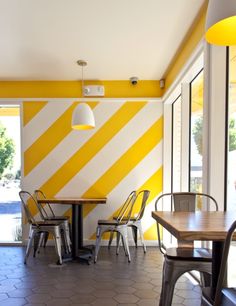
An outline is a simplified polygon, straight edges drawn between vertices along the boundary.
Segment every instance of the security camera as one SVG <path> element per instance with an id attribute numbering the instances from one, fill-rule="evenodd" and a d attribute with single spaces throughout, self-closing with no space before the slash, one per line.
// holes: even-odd
<path id="1" fill-rule="evenodd" d="M 138 77 L 132 77 L 131 76 L 130 81 L 132 85 L 137 85 L 138 81 Z"/>

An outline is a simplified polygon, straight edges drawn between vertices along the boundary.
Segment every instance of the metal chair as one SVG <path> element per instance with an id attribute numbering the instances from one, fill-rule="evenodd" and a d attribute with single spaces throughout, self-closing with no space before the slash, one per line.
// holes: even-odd
<path id="1" fill-rule="evenodd" d="M 61 221 L 65 235 L 65 244 L 64 242 L 66 254 L 67 253 L 71 253 L 71 247 L 70 230 L 69 217 L 65 216 L 56 216 L 53 211 L 49 203 L 43 205 L 37 201 L 41 199 L 46 199 L 46 197 L 42 190 L 35 190 L 34 193 L 37 203 L 41 218 L 46 221 Z M 44 239 L 44 248 L 46 245 L 48 237 L 48 233 L 46 233 Z"/>
<path id="2" fill-rule="evenodd" d="M 94 258 L 94 262 L 96 263 L 102 237 L 103 233 L 108 232 L 116 232 L 117 234 L 117 241 L 116 254 L 118 255 L 119 251 L 120 239 L 121 236 L 123 244 L 125 253 L 128 258 L 128 262 L 130 262 L 131 261 L 128 242 L 128 225 L 130 221 L 131 216 L 136 197 L 136 192 L 132 191 L 129 195 L 121 209 L 118 216 L 116 220 L 98 220 L 98 224 L 96 232 L 96 242 Z"/>
<path id="3" fill-rule="evenodd" d="M 37 208 L 37 203 L 34 198 L 29 192 L 25 191 L 20 191 L 19 194 L 25 213 L 28 221 L 30 225 L 29 236 L 24 263 L 26 264 L 33 242 L 34 240 L 34 257 L 40 243 L 41 238 L 45 233 L 52 234 L 53 238 L 54 238 L 55 244 L 56 253 L 58 257 L 58 264 L 62 264 L 61 244 L 61 239 L 62 223 L 59 221 L 36 221 L 31 213 L 29 208 L 28 206 L 28 202 L 30 202 L 36 205 Z"/>
<path id="4" fill-rule="evenodd" d="M 210 249 L 200 248 L 194 248 L 193 242 L 181 241 L 177 240 L 179 246 L 165 249 L 165 248 L 161 240 L 159 225 L 157 222 L 157 231 L 159 248 L 162 254 L 164 254 L 164 259 L 162 281 L 162 288 L 159 305 L 162 306 L 171 306 L 175 284 L 178 279 L 182 274 L 195 270 L 199 271 L 201 276 L 201 280 L 205 286 L 209 285 L 211 280 L 211 267 L 212 257 Z M 155 203 L 155 209 L 157 212 L 159 201 L 165 197 L 170 197 L 175 211 L 189 211 L 193 212 L 196 211 L 197 202 L 197 198 L 200 197 L 204 198 L 214 203 L 215 210 L 218 210 L 218 206 L 216 200 L 209 195 L 203 193 L 185 192 L 178 192 L 176 193 L 167 193 L 158 197 Z"/>
<path id="5" fill-rule="evenodd" d="M 202 301 L 201 305 L 204 306 L 231 306 L 236 305 L 236 288 L 228 288 L 224 287 L 224 284 L 227 283 L 225 279 L 226 275 L 227 267 L 227 263 L 230 246 L 233 235 L 236 229 L 236 221 L 234 221 L 231 226 L 227 234 L 227 236 L 224 244 L 224 248 L 222 256 L 222 260 L 220 268 L 219 279 L 218 277 L 217 287 L 215 291 L 215 296 L 213 296 L 214 292 L 211 287 L 203 288 L 202 293 Z"/>
<path id="6" fill-rule="evenodd" d="M 138 232 L 139 230 L 140 238 L 141 242 L 143 246 L 144 253 L 146 253 L 146 247 L 144 239 L 141 221 L 142 217 L 143 217 L 147 201 L 150 194 L 150 190 L 141 190 L 137 195 L 135 201 L 134 206 L 135 208 L 136 203 L 140 203 L 140 207 L 139 211 L 136 216 L 131 216 L 128 226 L 132 228 L 132 232 L 136 248 L 137 248 L 137 244 Z M 111 232 L 108 247 L 110 248 L 113 238 L 114 232 Z M 112 218 L 116 221 L 119 217 L 119 215 Z M 125 217 L 122 219 L 125 220 Z"/>

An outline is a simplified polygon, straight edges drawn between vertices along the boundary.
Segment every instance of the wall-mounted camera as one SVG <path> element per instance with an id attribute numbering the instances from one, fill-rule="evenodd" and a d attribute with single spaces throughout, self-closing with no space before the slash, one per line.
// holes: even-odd
<path id="1" fill-rule="evenodd" d="M 138 81 L 138 77 L 131 77 L 130 79 L 130 83 L 133 85 L 137 85 Z"/>

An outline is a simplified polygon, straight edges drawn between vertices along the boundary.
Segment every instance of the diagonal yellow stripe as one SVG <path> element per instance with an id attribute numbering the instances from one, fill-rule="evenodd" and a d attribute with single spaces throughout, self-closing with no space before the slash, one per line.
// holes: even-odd
<path id="1" fill-rule="evenodd" d="M 134 145 L 127 150 L 90 188 L 83 194 L 83 197 L 100 197 L 108 195 L 111 191 L 141 160 L 161 141 L 162 137 L 162 117 L 154 123 L 134 144 Z M 96 207 L 93 205 L 87 205 L 84 209 L 84 216 L 85 216 Z"/>
<path id="2" fill-rule="evenodd" d="M 24 172 L 25 176 L 43 159 L 62 141 L 71 130 L 71 121 L 72 113 L 74 109 L 78 103 L 73 103 L 73 105 L 66 110 L 43 134 L 24 152 Z M 99 102 L 88 102 L 91 108 L 94 108 Z"/>
<path id="3" fill-rule="evenodd" d="M 144 239 L 147 240 L 156 240 L 157 242 L 157 232 L 156 221 L 155 223 L 151 225 L 149 229 L 145 231 L 144 235 Z M 162 228 L 160 228 L 161 236 L 162 234 Z"/>
<path id="4" fill-rule="evenodd" d="M 87 142 L 59 169 L 55 173 L 51 178 L 40 187 L 48 196 L 53 196 L 59 192 L 90 160 L 113 138 L 115 134 L 119 132 L 143 107 L 148 103 L 146 102 L 125 102 L 121 107 Z"/>
<path id="5" fill-rule="evenodd" d="M 153 201 L 162 190 L 163 182 L 163 167 L 161 166 L 142 186 L 141 185 L 137 191 L 138 192 L 145 189 L 146 190 L 150 190 L 150 194 L 146 205 Z M 139 212 L 140 207 L 141 203 L 137 202 L 139 203 L 135 203 L 135 205 L 133 209 L 133 215 Z M 119 207 L 110 217 L 109 219 L 113 219 L 113 217 L 117 216 L 119 211 L 121 207 Z M 89 238 L 92 239 L 96 239 L 95 233 Z"/>
<path id="6" fill-rule="evenodd" d="M 61 168 L 56 171 L 52 177 L 40 187 L 44 192 L 48 196 L 54 196 L 89 162 L 125 125 L 148 103 L 146 102 L 126 102 L 120 107 L 118 111 L 114 113 L 95 134 L 64 164 Z M 35 214 L 38 212 L 32 208 L 32 213 Z M 68 212 L 64 213 L 68 215 Z"/>
<path id="7" fill-rule="evenodd" d="M 32 120 L 32 118 L 49 102 L 42 101 L 44 102 L 39 101 L 35 102 L 31 101 L 33 102 L 23 102 L 23 126 L 25 126 L 28 122 Z"/>

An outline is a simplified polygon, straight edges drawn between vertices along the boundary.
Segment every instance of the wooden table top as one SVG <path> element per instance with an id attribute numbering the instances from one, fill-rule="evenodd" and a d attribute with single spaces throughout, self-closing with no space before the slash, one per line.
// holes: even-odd
<path id="1" fill-rule="evenodd" d="M 188 241 L 199 240 L 220 241 L 225 239 L 229 228 L 236 219 L 236 212 L 183 212 L 174 212 L 159 211 L 155 212 L 152 212 L 152 217 L 156 220 L 173 235 L 180 240 L 186 240 Z M 233 240 L 236 240 L 236 233 L 233 238 Z"/>
<path id="2" fill-rule="evenodd" d="M 38 200 L 38 203 L 42 203 L 43 204 L 47 203 L 54 204 L 75 205 L 94 204 L 105 204 L 107 200 L 107 198 L 84 198 L 66 197 L 62 197 L 60 198 L 47 198 Z"/>

